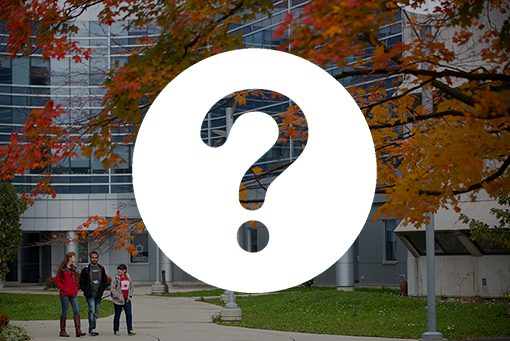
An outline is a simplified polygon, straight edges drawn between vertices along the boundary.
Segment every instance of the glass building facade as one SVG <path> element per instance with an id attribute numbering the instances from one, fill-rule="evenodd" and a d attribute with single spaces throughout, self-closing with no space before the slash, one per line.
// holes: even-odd
<path id="1" fill-rule="evenodd" d="M 0 145 L 8 143 L 12 132 L 20 131 L 30 111 L 37 108 L 41 108 L 51 99 L 72 114 L 59 119 L 61 124 L 72 126 L 79 132 L 81 118 L 92 116 L 102 110 L 101 104 L 104 91 L 101 86 L 109 69 L 127 62 L 129 57 L 122 53 L 128 53 L 145 34 L 155 37 L 159 34 L 157 28 L 126 30 L 123 23 L 116 23 L 111 26 L 103 25 L 96 21 L 81 21 L 77 23 L 80 29 L 72 38 L 83 47 L 91 47 L 93 51 L 91 60 L 75 63 L 70 55 L 60 60 L 54 59 L 44 62 L 42 55 L 34 54 L 28 58 L 22 57 L 11 60 L 2 55 L 1 51 L 6 49 L 7 32 L 0 27 L 0 56 L 2 63 L 0 67 Z M 80 156 L 66 160 L 53 170 L 53 186 L 57 194 L 132 193 L 132 159 L 133 145 L 122 145 L 116 150 L 128 162 L 114 169 L 103 169 L 100 160 Z M 283 42 L 283 38 L 276 40 L 272 35 L 288 12 L 299 14 L 309 1 L 289 0 L 277 2 L 270 18 L 259 14 L 254 20 L 230 27 L 230 33 L 243 35 L 246 48 L 276 48 Z M 294 103 L 289 98 L 273 98 L 268 94 L 264 96 L 248 96 L 245 105 L 237 106 L 234 115 L 234 120 L 244 113 L 255 110 L 264 112 L 275 117 L 284 112 Z M 284 143 L 278 143 L 254 164 L 264 170 L 269 170 L 282 161 L 291 161 L 299 156 L 303 148 L 301 141 L 297 140 Z M 202 140 L 211 147 L 221 145 L 223 137 L 213 131 L 226 131 L 226 105 L 205 115 L 201 131 Z M 390 46 L 402 40 L 402 25 L 400 20 L 390 25 L 381 27 L 378 38 Z M 38 171 L 32 171 L 24 176 L 17 176 L 12 182 L 18 187 L 22 185 L 28 190 L 39 181 Z M 368 87 L 373 80 L 366 76 L 344 78 L 340 81 L 346 87 L 362 82 Z M 332 66 L 326 70 L 333 75 L 346 70 Z M 392 79 L 387 78 L 389 93 L 395 84 L 391 83 Z M 113 132 L 114 139 L 122 140 L 122 136 Z M 365 55 L 369 56 L 373 51 L 367 50 Z M 354 63 L 354 55 L 350 62 Z"/>

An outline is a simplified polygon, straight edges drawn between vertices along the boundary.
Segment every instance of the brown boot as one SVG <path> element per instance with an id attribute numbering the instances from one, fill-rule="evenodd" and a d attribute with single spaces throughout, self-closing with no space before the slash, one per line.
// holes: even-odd
<path id="1" fill-rule="evenodd" d="M 60 316 L 60 332 L 59 336 L 62 337 L 69 337 L 69 336 L 66 332 L 66 317 L 64 317 Z"/>
<path id="2" fill-rule="evenodd" d="M 78 337 L 86 335 L 86 333 L 83 333 L 81 330 L 81 326 L 80 315 L 78 314 L 76 315 L 74 315 L 74 321 L 76 333 L 76 337 Z"/>

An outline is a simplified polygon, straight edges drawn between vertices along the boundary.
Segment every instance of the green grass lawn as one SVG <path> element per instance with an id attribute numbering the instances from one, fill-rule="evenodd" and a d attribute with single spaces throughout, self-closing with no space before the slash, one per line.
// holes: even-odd
<path id="1" fill-rule="evenodd" d="M 304 290 L 294 293 L 284 293 L 260 296 L 236 297 L 236 302 L 242 310 L 242 320 L 228 325 L 252 328 L 323 334 L 404 338 L 421 338 L 422 333 L 427 331 L 427 300 L 398 296 L 399 292 L 395 290 L 360 289 L 353 292 L 342 292 L 335 289 L 323 289 Z M 450 340 L 483 337 L 501 337 L 510 335 L 510 315 L 504 309 L 510 308 L 510 302 L 498 303 L 489 301 L 482 303 L 437 302 L 437 330 L 442 333 L 443 337 Z M 223 305 L 216 299 L 208 301 L 214 304 Z"/>
<path id="2" fill-rule="evenodd" d="M 152 294 L 157 296 L 172 297 L 206 297 L 219 296 L 224 293 L 225 289 L 212 289 L 208 290 L 204 290 L 183 292 L 174 292 L 166 294 Z M 280 291 L 281 293 L 286 292 L 303 292 L 316 291 L 331 290 L 331 288 L 325 287 L 313 287 L 309 288 L 301 287 L 294 287 Z M 236 295 L 250 295 L 245 293 L 235 292 Z"/>
<path id="3" fill-rule="evenodd" d="M 60 300 L 58 295 L 33 294 L 18 294 L 0 293 L 0 313 L 4 314 L 12 320 L 19 320 L 23 321 L 34 320 L 58 320 L 61 313 L 61 307 Z M 99 317 L 105 317 L 114 314 L 114 310 L 113 303 L 108 300 L 102 300 Z M 88 306 L 85 297 L 78 296 L 81 319 L 88 319 Z M 68 315 L 68 319 L 73 319 L 73 313 L 71 305 L 69 305 Z"/>

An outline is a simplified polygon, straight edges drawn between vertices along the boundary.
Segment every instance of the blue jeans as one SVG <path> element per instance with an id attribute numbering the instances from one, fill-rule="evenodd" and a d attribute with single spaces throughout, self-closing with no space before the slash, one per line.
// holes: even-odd
<path id="1" fill-rule="evenodd" d="M 79 315 L 79 305 L 77 296 L 72 297 L 60 295 L 60 298 L 62 309 L 61 317 L 67 317 L 69 303 L 71 303 L 74 315 Z"/>
<path id="2" fill-rule="evenodd" d="M 114 318 L 114 332 L 119 331 L 120 318 L 122 310 L 123 307 L 125 312 L 126 318 L 127 328 L 128 332 L 132 330 L 132 308 L 131 301 L 130 301 L 123 304 L 125 305 L 120 305 L 114 304 L 115 313 Z"/>
<path id="3" fill-rule="evenodd" d="M 92 294 L 94 295 L 90 298 L 86 298 L 88 305 L 89 309 L 88 313 L 89 327 L 89 332 L 96 329 L 96 323 L 101 303 L 101 297 L 97 297 L 97 294 Z"/>

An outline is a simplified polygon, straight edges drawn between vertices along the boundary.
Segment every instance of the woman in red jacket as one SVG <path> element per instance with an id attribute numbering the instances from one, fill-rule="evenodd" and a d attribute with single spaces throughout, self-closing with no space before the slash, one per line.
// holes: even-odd
<path id="1" fill-rule="evenodd" d="M 60 299 L 62 308 L 62 312 L 60 318 L 60 332 L 59 336 L 64 337 L 69 337 L 65 330 L 66 326 L 66 319 L 70 302 L 74 313 L 74 320 L 77 337 L 87 335 L 81 331 L 79 309 L 79 305 L 77 295 L 78 291 L 78 287 L 76 279 L 76 269 L 73 264 L 76 260 L 76 256 L 74 252 L 70 252 L 66 254 L 64 259 L 58 269 L 56 279 L 57 286 L 60 290 Z"/>

